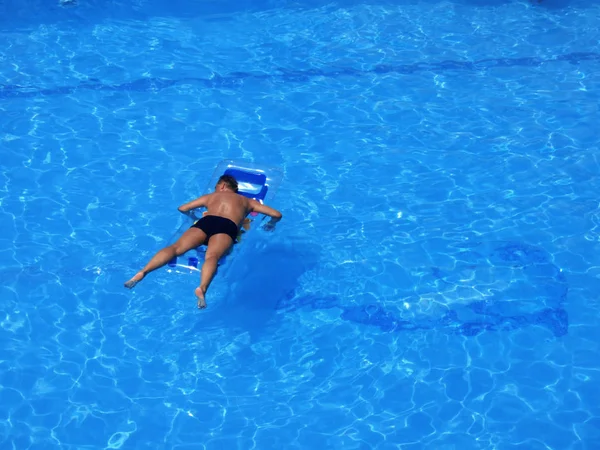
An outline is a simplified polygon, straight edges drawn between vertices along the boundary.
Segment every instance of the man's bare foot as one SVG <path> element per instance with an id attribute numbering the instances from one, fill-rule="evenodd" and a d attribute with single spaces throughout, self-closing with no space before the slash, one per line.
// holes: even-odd
<path id="1" fill-rule="evenodd" d="M 142 271 L 141 271 L 137 273 L 137 274 L 124 284 L 125 287 L 130 289 L 134 287 L 137 283 L 143 279 L 145 275 Z"/>
<path id="2" fill-rule="evenodd" d="M 206 288 L 201 286 L 195 289 L 195 295 L 197 296 L 198 302 L 197 300 L 197 305 L 199 309 L 203 309 L 206 308 L 206 304 L 205 299 Z"/>

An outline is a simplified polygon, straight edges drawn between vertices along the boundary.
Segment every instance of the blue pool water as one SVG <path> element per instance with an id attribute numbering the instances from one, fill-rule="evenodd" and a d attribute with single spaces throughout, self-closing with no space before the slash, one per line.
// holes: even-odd
<path id="1" fill-rule="evenodd" d="M 0 449 L 499 449 L 600 449 L 600 362 L 598 318 L 600 279 L 600 164 L 598 133 L 600 94 L 600 5 L 584 1 L 476 0 L 191 2 L 81 0 L 67 8 L 51 2 L 0 0 Z M 285 214 L 275 233 L 252 231 L 219 273 L 207 295 L 208 309 L 198 311 L 193 293 L 199 278 L 160 269 L 129 292 L 122 284 L 170 239 L 182 220 L 176 208 L 203 192 L 216 165 L 225 157 L 280 167 L 286 176 L 273 204 Z"/>

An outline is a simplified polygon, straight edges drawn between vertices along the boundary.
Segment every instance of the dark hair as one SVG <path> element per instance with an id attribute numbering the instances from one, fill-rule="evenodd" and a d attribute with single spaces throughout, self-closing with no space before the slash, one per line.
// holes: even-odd
<path id="1" fill-rule="evenodd" d="M 238 184 L 236 180 L 233 176 L 229 175 L 222 175 L 219 179 L 217 184 L 224 183 L 232 190 L 237 193 L 238 191 Z"/>

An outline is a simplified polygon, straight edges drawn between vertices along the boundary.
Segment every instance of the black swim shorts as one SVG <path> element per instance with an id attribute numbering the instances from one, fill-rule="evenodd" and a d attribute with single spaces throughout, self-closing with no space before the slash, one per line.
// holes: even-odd
<path id="1" fill-rule="evenodd" d="M 235 244 L 238 234 L 238 226 L 231 220 L 223 217 L 212 215 L 204 216 L 191 226 L 200 229 L 207 235 L 206 244 L 213 235 L 214 235 L 223 233 L 229 235 Z"/>

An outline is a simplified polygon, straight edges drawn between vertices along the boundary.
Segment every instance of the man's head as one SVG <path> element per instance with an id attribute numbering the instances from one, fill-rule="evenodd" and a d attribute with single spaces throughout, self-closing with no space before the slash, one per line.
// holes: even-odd
<path id="1" fill-rule="evenodd" d="M 238 184 L 236 180 L 233 176 L 229 175 L 222 175 L 219 179 L 216 186 L 217 189 L 223 189 L 230 190 L 237 193 L 238 191 Z"/>

